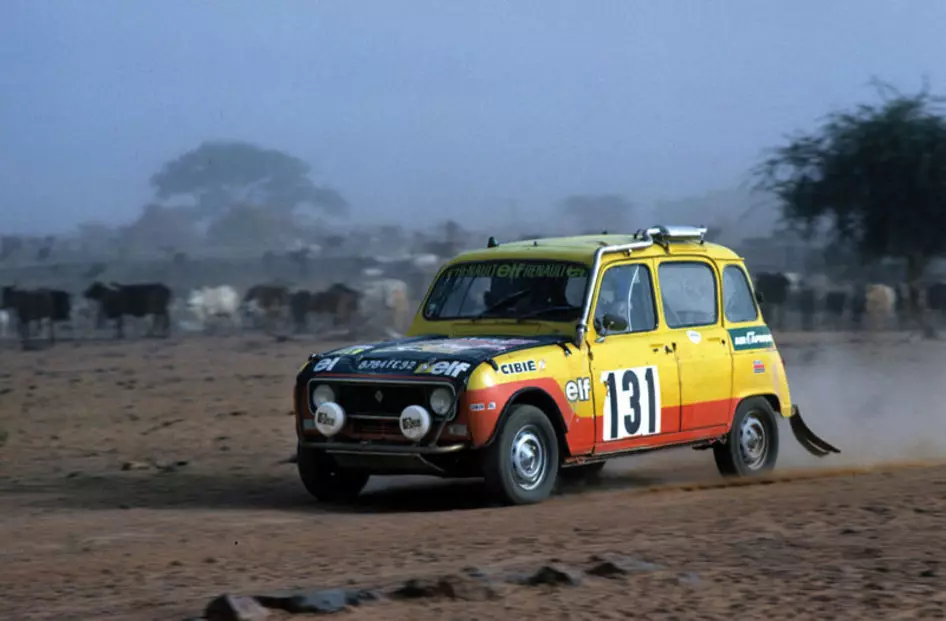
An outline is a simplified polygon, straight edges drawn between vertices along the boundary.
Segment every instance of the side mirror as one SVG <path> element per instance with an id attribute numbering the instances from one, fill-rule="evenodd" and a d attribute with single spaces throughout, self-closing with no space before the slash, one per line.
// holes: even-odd
<path id="1" fill-rule="evenodd" d="M 616 332 L 622 332 L 628 329 L 628 321 L 622 316 L 610 313 L 606 313 L 602 319 L 602 325 L 607 333 Z"/>

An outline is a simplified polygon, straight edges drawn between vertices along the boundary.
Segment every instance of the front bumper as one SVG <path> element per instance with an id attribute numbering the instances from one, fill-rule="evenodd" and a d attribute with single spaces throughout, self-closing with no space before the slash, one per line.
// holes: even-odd
<path id="1" fill-rule="evenodd" d="M 457 476 L 475 476 L 475 467 L 470 459 L 468 443 L 455 443 L 439 445 L 394 445 L 385 443 L 310 441 L 302 439 L 299 443 L 300 450 L 305 449 L 323 451 L 331 456 L 339 466 L 380 475 L 431 475 L 444 477 Z"/>

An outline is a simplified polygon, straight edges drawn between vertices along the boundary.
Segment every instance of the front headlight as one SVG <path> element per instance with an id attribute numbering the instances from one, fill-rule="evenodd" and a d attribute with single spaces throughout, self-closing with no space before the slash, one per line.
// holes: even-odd
<path id="1" fill-rule="evenodd" d="M 335 394 L 332 388 L 326 384 L 320 384 L 316 386 L 312 392 L 312 401 L 315 407 L 317 408 L 324 403 L 335 401 Z"/>
<path id="2" fill-rule="evenodd" d="M 438 415 L 446 415 L 450 410 L 453 403 L 453 393 L 449 390 L 443 387 L 432 390 L 430 397 L 430 406 L 432 411 Z"/>

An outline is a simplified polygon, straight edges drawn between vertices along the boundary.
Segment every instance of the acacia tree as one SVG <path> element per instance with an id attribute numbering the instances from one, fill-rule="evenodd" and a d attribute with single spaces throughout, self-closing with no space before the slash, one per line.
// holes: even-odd
<path id="1" fill-rule="evenodd" d="M 915 95 L 908 96 L 878 84 L 881 103 L 857 106 L 853 111 L 831 113 L 814 132 L 797 134 L 785 145 L 776 149 L 754 171 L 760 188 L 773 192 L 780 200 L 784 218 L 800 227 L 809 238 L 824 223 L 834 242 L 856 249 L 865 261 L 893 257 L 904 260 L 912 314 L 928 337 L 935 334 L 924 313 L 925 305 L 920 294 L 920 281 L 933 258 L 946 254 L 946 176 L 946 119 L 939 112 L 940 101 L 925 88 Z"/>
<path id="2" fill-rule="evenodd" d="M 275 211 L 292 212 L 295 208 L 305 206 L 336 215 L 344 215 L 348 209 L 348 202 L 334 189 L 316 185 L 310 178 L 311 167 L 301 159 L 277 150 L 262 148 L 253 144 L 237 141 L 206 141 L 194 149 L 165 164 L 150 180 L 158 200 L 163 201 L 189 198 L 201 216 L 218 217 L 234 205 L 246 203 L 264 205 Z"/>

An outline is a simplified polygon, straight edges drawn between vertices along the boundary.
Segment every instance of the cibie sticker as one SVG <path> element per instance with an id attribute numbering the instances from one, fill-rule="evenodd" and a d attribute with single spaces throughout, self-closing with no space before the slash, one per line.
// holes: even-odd
<path id="1" fill-rule="evenodd" d="M 603 416 L 603 441 L 609 441 L 659 434 L 661 427 L 661 411 L 659 374 L 656 366 L 644 366 L 603 372 L 600 379 L 607 387 Z"/>
<path id="2" fill-rule="evenodd" d="M 569 402 L 588 401 L 590 398 L 591 389 L 590 378 L 585 377 L 568 381 L 565 385 L 565 394 L 566 398 Z"/>
<path id="3" fill-rule="evenodd" d="M 515 362 L 502 364 L 498 367 L 501 373 L 507 375 L 518 374 L 522 373 L 535 372 L 545 367 L 544 361 L 529 360 L 527 361 Z"/>
<path id="4" fill-rule="evenodd" d="M 416 374 L 426 374 L 438 376 L 444 376 L 456 378 L 462 373 L 470 369 L 471 365 L 469 363 L 456 361 L 441 361 L 432 363 L 425 362 L 418 365 L 414 372 Z"/>
<path id="5" fill-rule="evenodd" d="M 691 342 L 695 344 L 699 344 L 702 340 L 702 336 L 700 332 L 693 330 L 688 330 L 686 333 L 688 338 Z"/>
<path id="6" fill-rule="evenodd" d="M 479 403 L 471 403 L 469 407 L 470 412 L 471 411 L 481 411 L 485 410 L 485 404 L 481 402 Z"/>
<path id="7" fill-rule="evenodd" d="M 313 373 L 317 373 L 331 371 L 337 363 L 340 357 L 330 357 L 328 358 L 323 358 L 314 364 L 313 369 Z"/>

